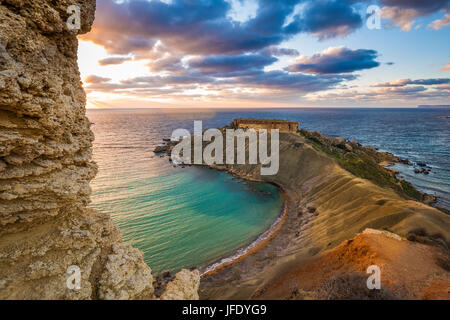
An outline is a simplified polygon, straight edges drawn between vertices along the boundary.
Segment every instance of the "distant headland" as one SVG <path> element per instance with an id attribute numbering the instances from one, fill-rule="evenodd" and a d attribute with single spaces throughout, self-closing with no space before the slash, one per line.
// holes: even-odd
<path id="1" fill-rule="evenodd" d="M 418 108 L 450 108 L 450 105 L 418 105 Z"/>

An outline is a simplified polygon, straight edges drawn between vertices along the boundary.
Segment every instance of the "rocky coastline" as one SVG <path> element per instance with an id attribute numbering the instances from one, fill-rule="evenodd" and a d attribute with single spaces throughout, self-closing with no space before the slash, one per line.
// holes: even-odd
<path id="1" fill-rule="evenodd" d="M 362 178 L 366 178 L 379 185 L 393 187 L 399 192 L 414 199 L 431 205 L 435 203 L 437 198 L 433 195 L 422 192 L 416 189 L 410 182 L 401 179 L 397 177 L 399 172 L 390 168 L 393 164 L 398 163 L 414 167 L 415 174 L 422 173 L 428 175 L 433 168 L 423 162 L 412 163 L 409 159 L 399 157 L 389 152 L 380 152 L 371 146 L 364 146 L 355 140 L 351 141 L 345 139 L 341 137 L 327 137 L 316 131 L 310 132 L 303 128 L 297 131 L 298 134 L 306 138 L 317 150 L 322 151 L 337 160 L 342 167 L 352 173 Z M 165 137 L 162 143 L 154 148 L 154 153 L 161 156 L 169 156 L 169 162 L 173 161 L 170 157 L 171 151 L 178 142 Z M 232 167 L 215 164 L 208 166 L 217 170 L 226 171 L 240 178 L 243 178 L 238 174 L 234 173 Z M 359 167 L 353 166 L 351 162 L 355 160 L 359 163 Z M 257 179 L 247 176 L 246 179 L 251 180 Z M 221 129 L 222 130 L 231 127 L 231 125 Z M 365 173 L 357 170 L 363 170 L 368 171 Z M 183 167 L 191 164 L 182 164 Z"/>
<path id="2" fill-rule="evenodd" d="M 430 206 L 435 201 L 434 197 L 418 191 L 409 182 L 396 178 L 396 172 L 383 166 L 397 162 L 410 165 L 409 161 L 389 153 L 379 152 L 373 148 L 340 138 L 326 137 L 317 132 L 310 132 L 302 129 L 295 133 L 280 133 L 280 172 L 270 177 L 260 175 L 259 165 L 210 165 L 212 169 L 223 170 L 242 179 L 262 181 L 282 185 L 289 197 L 289 208 L 286 221 L 271 241 L 252 253 L 202 278 L 200 289 L 200 299 L 218 299 L 297 298 L 320 298 L 322 281 L 331 281 L 322 275 L 316 274 L 318 282 L 311 286 L 301 285 L 293 292 L 308 290 L 306 295 L 293 294 L 289 288 L 292 279 L 280 286 L 276 285 L 285 275 L 302 266 L 307 268 L 310 263 L 322 257 L 333 256 L 332 252 L 344 242 L 356 239 L 368 228 L 372 229 L 389 230 L 389 234 L 404 240 L 406 248 L 415 248 L 416 236 L 422 237 L 421 244 L 426 242 L 437 266 L 442 259 L 449 260 L 448 248 L 450 241 L 450 216 Z M 392 290 L 383 297 L 418 298 L 412 289 L 418 282 L 413 281 L 409 292 L 400 292 L 395 288 L 406 285 L 397 281 L 393 275 L 391 283 Z M 444 269 L 436 267 L 439 272 L 435 275 L 436 281 L 450 281 L 450 274 Z M 364 234 L 363 239 L 371 244 L 376 241 L 385 241 L 386 233 L 375 236 Z M 169 154 L 175 143 L 168 142 L 162 154 Z M 275 289 L 290 293 L 286 297 L 275 294 Z M 365 271 L 360 267 L 355 269 L 359 278 Z M 351 260 L 346 268 L 356 268 Z M 432 285 L 431 279 L 425 286 Z M 422 277 L 428 277 L 424 271 Z M 335 271 L 338 276 L 341 271 Z M 343 278 L 349 274 L 343 273 Z"/>

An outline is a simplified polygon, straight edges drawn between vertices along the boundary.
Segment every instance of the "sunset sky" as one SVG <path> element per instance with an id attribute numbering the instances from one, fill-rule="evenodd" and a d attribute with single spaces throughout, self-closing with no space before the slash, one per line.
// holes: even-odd
<path id="1" fill-rule="evenodd" d="M 97 0 L 96 20 L 92 32 L 79 37 L 79 66 L 88 98 L 88 108 L 235 107 L 309 107 L 320 106 L 387 107 L 416 106 L 420 104 L 450 104 L 450 5 L 448 0 L 390 0 L 370 1 L 346 0 L 342 1 L 326 0 L 275 1 L 263 0 L 181 0 L 163 1 L 131 0 L 127 1 Z M 366 26 L 368 5 L 378 5 L 381 10 L 381 29 L 370 29 Z"/>

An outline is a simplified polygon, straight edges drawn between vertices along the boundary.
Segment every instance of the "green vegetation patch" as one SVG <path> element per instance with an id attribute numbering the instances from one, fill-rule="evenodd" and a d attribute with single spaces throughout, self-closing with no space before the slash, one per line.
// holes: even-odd
<path id="1" fill-rule="evenodd" d="M 333 138 L 324 137 L 318 133 L 312 132 L 303 129 L 298 132 L 309 141 L 309 143 L 317 150 L 321 151 L 335 159 L 339 163 L 341 167 L 358 177 L 369 180 L 374 183 L 382 187 L 390 187 L 403 196 L 421 201 L 424 201 L 424 194 L 419 191 L 410 183 L 396 178 L 394 174 L 389 170 L 378 164 L 380 153 L 351 142 L 352 151 L 346 150 L 346 143 L 339 143 L 333 144 Z"/>

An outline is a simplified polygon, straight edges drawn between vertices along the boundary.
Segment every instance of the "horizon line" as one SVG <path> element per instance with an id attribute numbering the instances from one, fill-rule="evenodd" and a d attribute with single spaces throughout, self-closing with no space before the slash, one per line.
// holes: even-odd
<path id="1" fill-rule="evenodd" d="M 223 109 L 236 109 L 234 110 L 253 109 L 257 110 L 260 109 L 332 109 L 330 108 L 337 109 L 425 109 L 418 106 L 383 106 L 379 107 L 369 106 L 316 106 L 312 107 L 308 106 L 303 106 L 301 107 L 193 107 L 130 107 L 121 107 L 117 108 L 113 107 L 97 108 L 92 108 L 86 107 L 86 110 L 92 110 L 90 111 L 101 110 L 157 110 L 161 109 L 180 110 L 186 110 L 190 111 L 197 110 L 209 110 L 214 109 L 218 110 Z M 433 108 L 433 105 L 427 105 L 426 109 L 427 108 Z M 438 108 L 439 104 L 435 106 Z"/>

